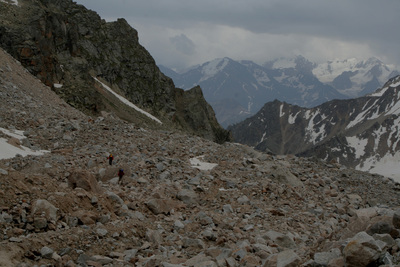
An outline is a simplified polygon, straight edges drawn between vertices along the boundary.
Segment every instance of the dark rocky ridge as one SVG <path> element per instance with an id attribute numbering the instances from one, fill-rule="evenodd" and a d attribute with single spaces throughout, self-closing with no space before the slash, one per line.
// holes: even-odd
<path id="1" fill-rule="evenodd" d="M 0 2 L 0 46 L 21 62 L 27 69 L 44 83 L 49 86 L 69 104 L 89 114 L 98 114 L 102 110 L 110 110 L 126 120 L 139 123 L 136 112 L 121 110 L 119 103 L 100 93 L 92 77 L 99 77 L 108 83 L 113 90 L 124 96 L 130 101 L 162 120 L 165 128 L 177 127 L 181 129 L 213 140 L 222 142 L 229 139 L 229 134 L 221 128 L 215 119 L 215 115 L 209 105 L 204 101 L 200 90 L 194 90 L 188 93 L 174 86 L 172 80 L 161 73 L 148 51 L 139 44 L 138 33 L 123 18 L 113 22 L 105 22 L 94 12 L 69 0 L 36 0 L 32 1 L 20 0 L 18 6 Z M 198 113 L 189 113 L 186 106 L 188 98 L 195 99 Z M 151 121 L 145 121 L 146 124 L 152 125 Z M 53 85 L 62 84 L 61 88 Z M 199 115 L 203 120 L 198 120 Z"/>
<path id="2" fill-rule="evenodd" d="M 254 147 L 258 150 L 282 155 L 289 154 L 305 157 L 315 157 L 329 161 L 335 160 L 346 166 L 354 168 L 362 166 L 372 159 L 374 164 L 379 165 L 379 160 L 388 155 L 393 156 L 400 150 L 398 130 L 397 126 L 399 117 L 398 109 L 400 86 L 400 75 L 389 80 L 385 85 L 374 94 L 354 99 L 329 101 L 314 108 L 304 108 L 276 100 L 265 104 L 263 108 L 254 116 L 228 128 L 232 133 L 235 141 Z M 359 146 L 352 144 L 350 140 L 358 140 Z"/>

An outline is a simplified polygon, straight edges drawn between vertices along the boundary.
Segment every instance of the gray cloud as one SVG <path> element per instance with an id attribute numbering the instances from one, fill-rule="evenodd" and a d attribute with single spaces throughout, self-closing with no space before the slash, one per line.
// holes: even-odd
<path id="1" fill-rule="evenodd" d="M 300 1 L 288 0 L 205 0 L 201 1 L 185 0 L 113 0 L 78 0 L 78 2 L 95 11 L 107 20 L 114 20 L 119 17 L 124 17 L 132 26 L 138 30 L 141 42 L 150 52 L 158 63 L 171 66 L 175 64 L 188 65 L 202 63 L 215 57 L 228 56 L 235 59 L 250 59 L 259 63 L 275 57 L 301 54 L 313 60 L 323 60 L 352 57 L 367 58 L 372 56 L 380 58 L 386 62 L 400 65 L 400 54 L 397 47 L 400 42 L 400 36 L 397 32 L 398 18 L 400 11 L 400 2 L 396 0 L 337 0 L 333 1 L 321 0 L 304 0 Z"/>
<path id="2" fill-rule="evenodd" d="M 175 36 L 170 38 L 171 43 L 174 45 L 176 49 L 186 55 L 193 55 L 195 52 L 195 45 L 186 35 L 182 34 Z"/>

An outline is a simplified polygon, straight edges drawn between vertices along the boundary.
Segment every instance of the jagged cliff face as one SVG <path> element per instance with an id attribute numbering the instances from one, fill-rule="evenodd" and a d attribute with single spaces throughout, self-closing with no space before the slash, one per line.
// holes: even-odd
<path id="1" fill-rule="evenodd" d="M 171 79 L 161 73 L 147 50 L 139 44 L 137 31 L 130 26 L 123 18 L 113 22 L 105 22 L 94 12 L 69 0 L 52 1 L 48 0 L 28 1 L 22 0 L 16 5 L 0 2 L 1 19 L 0 24 L 0 45 L 13 56 L 19 60 L 26 68 L 65 99 L 67 103 L 88 113 L 96 113 L 105 109 L 113 111 L 121 117 L 130 121 L 137 121 L 134 113 L 120 111 L 118 102 L 114 102 L 100 91 L 93 78 L 97 77 L 108 83 L 115 91 L 124 96 L 130 101 L 161 119 L 166 127 L 171 126 L 180 128 L 216 140 L 221 131 L 220 127 L 213 118 L 206 116 L 199 126 L 193 118 L 196 114 L 187 114 L 183 112 L 185 106 L 180 106 L 181 100 L 185 93 L 175 87 Z M 211 115 L 208 104 L 204 102 L 200 109 L 204 114 Z M 198 131 L 205 123 L 209 129 L 218 129 L 218 134 L 214 132 Z M 196 97 L 203 98 L 202 94 L 195 90 Z M 225 136 L 229 135 L 224 131 Z"/>
<path id="2" fill-rule="evenodd" d="M 399 134 L 400 114 L 400 75 L 386 82 L 384 87 L 372 94 L 364 97 L 348 100 L 336 100 L 325 103 L 317 107 L 309 109 L 291 105 L 278 101 L 268 103 L 254 116 L 230 128 L 235 141 L 253 146 L 259 150 L 280 154 L 294 154 L 307 157 L 316 156 L 327 161 L 335 160 L 342 164 L 362 170 L 375 172 L 400 179 L 400 175 L 395 173 L 389 173 L 397 161 L 400 154 Z"/>

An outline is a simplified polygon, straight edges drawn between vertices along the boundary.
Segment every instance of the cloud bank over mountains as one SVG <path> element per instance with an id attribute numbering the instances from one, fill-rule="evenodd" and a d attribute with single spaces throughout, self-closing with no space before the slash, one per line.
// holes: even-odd
<path id="1" fill-rule="evenodd" d="M 135 0 L 131 1 L 121 0 L 112 1 L 100 0 L 78 0 L 77 2 L 97 12 L 107 20 L 115 20 L 120 17 L 125 18 L 139 33 L 140 41 L 153 56 L 159 64 L 179 68 L 198 64 L 216 58 L 229 57 L 236 60 L 249 59 L 261 64 L 265 61 L 284 56 L 302 55 L 314 61 L 321 62 L 337 58 L 341 59 L 353 57 L 361 59 L 376 57 L 389 64 L 400 65 L 400 54 L 396 53 L 400 39 L 400 35 L 395 33 L 400 6 L 397 0 L 388 0 L 384 2 L 369 0 L 360 0 L 348 1 L 344 0 L 330 1 L 308 0 L 304 1 L 274 0 L 265 0 L 238 1 L 234 0 L 212 1 L 191 1 L 181 0 L 161 1 L 155 0 L 143 1 Z"/>

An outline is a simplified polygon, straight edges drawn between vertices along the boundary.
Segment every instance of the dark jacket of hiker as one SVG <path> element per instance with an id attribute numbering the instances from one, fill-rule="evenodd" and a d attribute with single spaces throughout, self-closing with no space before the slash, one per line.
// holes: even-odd
<path id="1" fill-rule="evenodd" d="M 112 162 L 114 158 L 112 154 L 111 153 L 107 159 L 109 160 L 109 164 L 112 165 Z"/>

